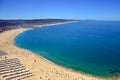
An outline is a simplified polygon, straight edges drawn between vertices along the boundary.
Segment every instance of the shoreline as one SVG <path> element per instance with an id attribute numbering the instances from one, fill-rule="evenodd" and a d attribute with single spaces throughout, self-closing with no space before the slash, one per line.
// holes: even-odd
<path id="1" fill-rule="evenodd" d="M 75 71 L 71 69 L 61 66 L 58 65 L 50 61 L 45 58 L 44 58 L 36 53 L 29 51 L 29 50 L 18 47 L 12 42 L 14 42 L 14 38 L 19 34 L 27 30 L 32 29 L 30 28 L 20 28 L 22 29 L 18 29 L 6 31 L 0 34 L 1 39 L 0 40 L 3 42 L 0 42 L 1 45 L 2 43 L 2 46 L 0 46 L 0 50 L 1 49 L 7 52 L 8 53 L 7 57 L 10 58 L 17 57 L 25 66 L 26 67 L 34 73 L 32 74 L 36 74 L 35 75 L 32 79 L 29 80 L 36 80 L 40 79 L 40 75 L 42 75 L 43 79 L 40 80 L 46 80 L 48 79 L 48 78 L 46 79 L 46 74 L 48 77 L 48 73 L 49 75 L 49 79 L 55 80 L 110 80 L 110 78 L 106 78 L 98 77 L 87 74 L 80 72 Z M 35 60 L 38 62 L 34 63 L 34 61 Z M 33 69 L 34 66 L 37 69 Z M 5 58 L 3 57 L 4 58 L 0 58 L 0 60 Z M 54 24 L 52 25 L 56 25 L 58 24 Z M 42 27 L 44 26 L 40 26 L 38 27 Z M 46 25 L 49 26 L 51 25 Z M 8 39 L 11 38 L 10 40 Z M 3 41 L 2 39 L 3 37 Z M 4 39 L 5 37 L 5 41 Z M 4 46 L 5 44 L 5 48 Z M 58 74 L 59 72 L 59 76 Z M 25 54 L 22 54 L 23 53 Z M 29 61 L 26 61 L 27 60 Z"/>
<path id="2" fill-rule="evenodd" d="M 80 21 L 68 21 L 70 22 L 66 22 L 54 23 L 42 25 L 33 25 L 36 27 L 40 27 L 49 26 L 62 24 L 73 23 L 78 22 Z"/>

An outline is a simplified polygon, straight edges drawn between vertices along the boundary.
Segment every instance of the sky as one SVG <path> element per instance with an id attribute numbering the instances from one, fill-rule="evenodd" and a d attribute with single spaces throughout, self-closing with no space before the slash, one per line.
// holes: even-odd
<path id="1" fill-rule="evenodd" d="M 120 20 L 120 0 L 0 0 L 0 19 L 36 19 L 53 18 L 70 19 L 80 19 L 84 20 L 88 19 L 103 20 Z"/>

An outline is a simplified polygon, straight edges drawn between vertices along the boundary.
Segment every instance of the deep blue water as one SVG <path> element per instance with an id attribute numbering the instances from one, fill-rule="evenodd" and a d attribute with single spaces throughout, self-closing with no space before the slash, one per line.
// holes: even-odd
<path id="1" fill-rule="evenodd" d="M 18 35 L 14 40 L 16 45 L 22 48 L 24 48 L 32 51 L 55 63 L 65 67 L 70 68 L 74 70 L 79 71 L 97 76 L 106 77 L 111 77 L 120 73 L 120 22 L 114 21 L 80 21 L 80 22 L 64 24 L 51 26 L 47 26 L 40 28 L 34 28 L 30 30 L 28 30 Z"/>

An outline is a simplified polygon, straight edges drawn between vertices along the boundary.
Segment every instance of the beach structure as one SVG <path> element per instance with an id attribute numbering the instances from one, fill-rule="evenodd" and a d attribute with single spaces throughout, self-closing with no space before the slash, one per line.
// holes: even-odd
<path id="1" fill-rule="evenodd" d="M 0 60 L 0 76 L 5 80 L 21 80 L 26 78 L 30 78 L 30 77 L 34 76 L 32 72 L 31 71 L 26 69 L 24 65 L 22 64 L 21 63 L 18 58 L 14 58 L 10 59 Z"/>

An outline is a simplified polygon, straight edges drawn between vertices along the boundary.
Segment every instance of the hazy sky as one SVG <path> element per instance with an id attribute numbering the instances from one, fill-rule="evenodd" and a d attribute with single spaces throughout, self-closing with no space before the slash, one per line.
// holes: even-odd
<path id="1" fill-rule="evenodd" d="M 65 18 L 82 19 L 89 19 L 106 20 L 120 20 L 120 0 L 0 0 L 0 19 L 32 19 L 49 18 Z"/>

